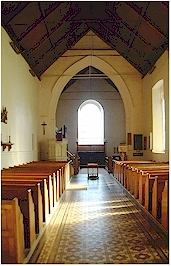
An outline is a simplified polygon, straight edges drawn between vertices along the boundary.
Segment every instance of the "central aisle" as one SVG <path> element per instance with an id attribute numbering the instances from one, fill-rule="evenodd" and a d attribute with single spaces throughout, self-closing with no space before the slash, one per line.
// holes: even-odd
<path id="1" fill-rule="evenodd" d="M 168 252 L 167 241 L 164 234 L 147 218 L 141 208 L 139 209 L 137 204 L 129 198 L 122 188 L 111 175 L 109 175 L 105 169 L 99 169 L 99 180 L 87 180 L 87 169 L 83 168 L 78 174 L 72 178 L 70 185 L 63 195 L 58 208 L 55 214 L 47 228 L 39 246 L 29 263 L 76 264 L 121 264 L 158 263 L 168 263 Z"/>

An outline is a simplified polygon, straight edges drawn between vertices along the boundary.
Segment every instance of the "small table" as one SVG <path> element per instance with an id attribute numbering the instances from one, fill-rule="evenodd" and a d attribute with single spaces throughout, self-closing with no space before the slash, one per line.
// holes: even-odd
<path id="1" fill-rule="evenodd" d="M 98 175 L 98 164 L 96 163 L 87 163 L 88 177 L 88 179 L 98 179 L 99 178 Z M 92 170 L 95 169 L 95 171 Z M 90 170 L 91 168 L 91 172 Z"/>

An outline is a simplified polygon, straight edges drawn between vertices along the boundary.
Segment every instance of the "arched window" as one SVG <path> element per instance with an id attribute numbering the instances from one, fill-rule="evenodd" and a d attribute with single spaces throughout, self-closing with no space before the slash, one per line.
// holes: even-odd
<path id="1" fill-rule="evenodd" d="M 152 103 L 153 131 L 153 147 L 152 151 L 155 153 L 164 153 L 165 151 L 165 106 L 164 93 L 164 89 L 163 80 L 161 80 L 157 82 L 152 89 Z"/>
<path id="2" fill-rule="evenodd" d="M 78 144 L 104 144 L 104 111 L 102 107 L 97 101 L 93 100 L 87 100 L 81 104 L 78 110 Z"/>

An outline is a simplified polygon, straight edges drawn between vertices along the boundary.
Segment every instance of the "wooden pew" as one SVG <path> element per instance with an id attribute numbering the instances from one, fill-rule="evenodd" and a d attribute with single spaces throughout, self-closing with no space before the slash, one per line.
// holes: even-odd
<path id="1" fill-rule="evenodd" d="M 139 186 L 135 185 L 135 182 L 138 182 L 137 170 L 155 170 L 153 171 L 160 169 L 166 170 L 168 169 L 168 165 L 164 163 L 157 163 L 151 162 L 153 163 L 132 164 L 128 164 L 125 168 L 125 177 L 127 180 L 126 182 L 125 180 L 126 186 L 125 186 L 133 195 L 134 193 L 134 187 L 137 186 L 137 187 Z"/>
<path id="2" fill-rule="evenodd" d="M 119 161 L 113 160 L 114 167 L 112 168 L 114 169 L 113 174 L 115 177 L 125 188 L 129 189 L 127 181 L 127 170 L 126 172 L 127 168 L 128 168 L 132 165 L 140 165 L 153 164 L 156 162 L 148 161 Z"/>
<path id="3" fill-rule="evenodd" d="M 22 175 L 16 174 L 14 175 L 10 173 L 11 174 L 6 175 L 2 175 L 1 179 L 3 183 L 4 182 L 11 182 L 12 184 L 15 182 L 28 184 L 30 181 L 30 184 L 34 182 L 35 184 L 40 183 L 41 195 L 42 195 L 43 211 L 43 222 L 47 222 L 49 220 L 50 210 L 51 209 L 52 209 L 53 200 L 52 193 L 52 185 L 48 184 L 51 182 L 51 178 L 50 177 L 46 178 L 40 176 Z M 50 208 L 50 204 L 51 202 L 51 206 Z M 51 189 L 51 191 L 48 190 Z"/>
<path id="4" fill-rule="evenodd" d="M 164 189 L 166 179 L 167 180 L 168 180 L 168 176 L 161 176 L 163 177 L 156 176 L 154 179 L 154 181 L 152 189 L 152 214 L 155 218 L 159 220 L 161 219 L 161 215 L 162 211 L 161 212 L 162 206 L 162 193 Z"/>
<path id="5" fill-rule="evenodd" d="M 49 169 L 47 173 L 42 172 L 42 168 L 41 167 L 40 172 L 38 171 L 31 171 L 32 169 L 39 168 L 37 165 L 32 168 L 31 165 L 24 171 L 21 169 L 7 171 L 8 170 L 2 171 L 2 178 L 13 178 L 22 179 L 35 180 L 40 183 L 44 177 L 47 181 L 47 186 L 46 186 L 44 181 L 44 187 L 41 186 L 42 190 L 42 195 L 47 195 L 47 190 L 48 192 L 48 199 L 49 211 L 47 212 L 47 196 L 43 198 L 45 198 L 45 199 L 43 203 L 43 211 L 44 209 L 43 216 L 45 223 L 49 217 L 48 212 L 50 215 L 52 211 L 63 192 L 66 188 L 66 183 L 68 183 L 71 177 L 71 171 L 72 167 L 71 165 L 71 161 L 67 162 L 64 167 L 62 167 L 55 173 L 53 173 L 52 177 L 50 174 L 47 178 L 47 174 L 49 173 Z M 24 169 L 26 169 L 25 166 Z"/>
<path id="6" fill-rule="evenodd" d="M 145 186 L 146 180 L 149 175 L 149 174 L 153 174 L 153 176 L 165 174 L 168 174 L 169 170 L 165 170 L 161 169 L 162 170 L 157 169 L 159 170 L 154 171 L 156 170 L 151 171 L 149 170 L 142 170 L 144 171 L 140 170 L 138 173 L 138 177 L 139 183 L 138 187 L 139 193 L 138 199 L 141 204 L 144 205 L 145 205 Z"/>
<path id="7" fill-rule="evenodd" d="M 105 165 L 108 172 L 109 173 L 113 173 L 113 161 L 112 157 L 109 156 L 108 158 L 106 155 L 105 160 Z"/>
<path id="8" fill-rule="evenodd" d="M 33 162 L 21 165 L 10 167 L 4 170 L 12 169 L 13 170 L 19 168 L 31 168 L 35 167 L 36 169 L 36 167 L 41 169 L 45 168 L 43 169 L 47 168 L 52 169 L 53 166 L 54 169 L 58 169 L 63 166 L 68 162 L 66 161 L 54 161 L 56 162 L 52 161 L 35 161 Z"/>
<path id="9" fill-rule="evenodd" d="M 148 174 L 145 181 L 145 203 L 144 205 L 147 210 L 151 212 L 152 210 L 152 191 L 155 179 L 156 179 L 156 176 L 161 179 L 166 180 L 168 180 L 169 173 L 165 173 L 159 172 L 157 174 L 152 173 L 148 173 Z M 154 203 L 154 204 L 158 204 L 156 203 L 158 202 Z"/>
<path id="10" fill-rule="evenodd" d="M 130 190 L 131 194 L 133 194 L 135 198 L 138 198 L 139 196 L 139 184 L 141 176 L 142 170 L 145 174 L 145 172 L 157 173 L 162 171 L 167 173 L 169 171 L 169 167 L 164 165 L 158 166 L 160 165 L 151 165 L 151 166 L 135 168 L 132 169 L 132 175 L 129 180 L 130 184 Z M 142 183 L 142 180 L 141 181 Z"/>
<path id="11" fill-rule="evenodd" d="M 116 161 L 114 165 L 114 174 L 116 179 L 137 199 L 138 199 L 141 204 L 144 205 L 147 210 L 152 213 L 153 216 L 164 224 L 166 229 L 168 226 L 168 194 L 167 181 L 169 173 L 169 163 L 159 163 L 147 161 Z M 166 188 L 164 185 L 166 181 Z"/>
<path id="12" fill-rule="evenodd" d="M 6 186 L 2 186 L 1 195 L 2 199 L 8 200 L 12 200 L 15 197 L 19 198 L 18 199 L 20 208 L 23 215 L 24 227 L 24 232 L 25 248 L 31 248 L 36 239 L 35 224 L 35 212 L 33 200 L 31 193 L 31 189 L 27 190 L 26 187 L 18 186 L 18 188 L 16 184 L 15 188 L 13 185 L 12 187 Z"/>
<path id="13" fill-rule="evenodd" d="M 36 234 L 39 234 L 43 227 L 43 200 L 41 192 L 40 183 L 35 182 L 26 180 L 25 181 L 20 179 L 7 179 L 1 181 L 2 191 L 3 189 L 2 196 L 4 192 L 5 193 L 8 194 L 7 192 L 12 190 L 12 194 L 14 197 L 14 195 L 18 197 L 18 188 L 20 191 L 20 186 L 22 186 L 22 190 L 24 187 L 26 190 L 31 189 L 31 192 L 33 200 L 35 207 L 35 224 Z"/>
<path id="14" fill-rule="evenodd" d="M 168 183 L 168 179 L 167 181 L 166 179 L 165 184 L 162 194 L 161 207 L 161 223 L 167 230 L 168 228 L 169 212 L 169 203 L 168 205 L 169 200 L 169 196 Z"/>
<path id="15" fill-rule="evenodd" d="M 52 168 L 56 169 L 61 167 L 65 165 L 68 162 L 66 161 L 54 161 L 56 162 L 52 161 L 36 161 L 38 162 L 33 162 L 21 165 L 10 167 L 6 169 L 10 169 L 25 168 L 30 168 L 31 166 L 31 168 L 35 167 L 36 169 L 36 167 L 41 168 L 45 168 L 43 169 L 47 168 L 52 169 Z"/>
<path id="16" fill-rule="evenodd" d="M 10 199 L 11 200 L 2 200 L 2 202 L 11 202 L 12 195 L 18 195 L 16 192 L 16 189 L 20 190 L 18 200 L 20 205 L 18 208 L 21 209 L 24 217 L 23 234 L 21 231 L 21 235 L 23 239 L 23 256 L 19 255 L 22 253 L 22 245 L 20 245 L 20 251 L 16 251 L 14 256 L 19 256 L 16 258 L 10 258 L 14 255 L 9 255 L 11 251 L 7 246 L 8 243 L 7 238 L 3 238 L 4 247 L 5 249 L 3 253 L 3 261 L 8 263 L 22 263 L 24 258 L 24 254 L 25 248 L 29 249 L 34 246 L 36 235 L 40 233 L 42 228 L 46 222 L 50 219 L 51 211 L 55 207 L 57 202 L 66 188 L 66 186 L 74 172 L 73 165 L 69 162 L 58 162 L 60 163 L 52 162 L 36 162 L 18 166 L 7 169 L 3 169 L 1 172 L 1 179 L 3 191 L 1 194 L 2 197 Z M 39 182 L 39 188 L 36 195 L 36 189 L 33 193 L 33 188 L 37 186 Z M 23 191 L 25 186 L 26 190 L 26 196 L 23 195 L 24 191 Z M 42 202 L 43 204 L 43 222 L 42 219 L 42 210 Z M 28 186 L 32 189 L 27 191 Z M 15 249 L 15 243 L 12 248 Z M 34 216 L 34 209 L 35 211 L 35 219 Z M 7 225 L 10 226 L 11 222 Z M 7 222 L 10 221 L 6 219 Z M 41 208 L 39 207 L 41 204 Z M 22 228 L 20 225 L 20 229 Z"/>
<path id="17" fill-rule="evenodd" d="M 23 176 L 27 176 L 30 180 L 31 176 L 35 176 L 36 179 L 38 175 L 47 179 L 48 177 L 48 191 L 49 209 L 49 213 L 51 213 L 56 202 L 54 199 L 56 198 L 56 194 L 57 194 L 56 190 L 54 190 L 54 188 L 57 182 L 55 175 L 55 174 L 58 168 L 62 166 L 62 167 L 67 163 L 65 162 L 40 162 L 36 163 L 36 162 L 28 165 L 24 165 L 21 167 L 17 167 L 9 169 L 2 170 L 2 176 L 11 176 L 11 173 L 14 177 L 14 175 L 19 176 L 17 175 Z M 61 179 L 61 191 L 60 196 L 64 190 L 63 183 Z M 61 176 L 62 172 L 60 172 L 59 178 L 63 178 Z M 52 187 L 52 183 L 54 184 Z"/>
<path id="18" fill-rule="evenodd" d="M 148 171 L 149 170 L 145 171 L 144 171 L 140 169 L 134 168 L 133 173 L 133 178 L 132 176 L 133 182 L 133 194 L 136 199 L 139 199 L 139 188 L 140 186 L 142 190 L 142 185 L 144 185 L 145 183 L 145 178 L 144 181 L 142 180 L 143 176 L 142 172 L 143 173 L 147 173 Z M 156 173 L 156 174 L 160 171 L 164 172 L 168 172 L 168 170 L 167 169 L 161 170 L 162 169 L 158 170 L 153 170 L 153 173 L 157 172 Z M 142 183 L 143 181 L 143 184 Z"/>
<path id="19" fill-rule="evenodd" d="M 1 263 L 4 264 L 13 264 L 15 263 L 22 264 L 24 260 L 25 256 L 24 237 L 24 233 L 23 216 L 20 209 L 17 198 L 15 198 L 11 200 L 2 200 L 1 203 Z"/>
<path id="20" fill-rule="evenodd" d="M 119 173 L 121 166 L 121 161 L 118 161 L 114 159 L 112 160 L 113 162 L 113 176 L 118 180 Z"/>
<path id="21" fill-rule="evenodd" d="M 58 203 L 60 196 L 60 174 L 59 170 L 57 170 L 56 177 L 56 189 L 57 187 L 56 194 L 56 200 Z"/>
<path id="22" fill-rule="evenodd" d="M 67 181 L 68 183 L 71 177 L 71 172 L 74 173 L 72 165 L 71 167 L 71 162 L 60 163 L 61 168 L 60 169 L 56 167 L 56 162 L 54 168 L 50 166 L 54 165 L 48 162 L 48 166 L 44 163 L 37 163 L 32 164 L 32 163 L 13 168 L 7 169 L 1 171 L 2 177 L 3 186 L 7 185 L 11 182 L 15 182 L 16 186 L 22 183 L 26 185 L 29 181 L 29 184 L 38 182 L 42 185 L 40 185 L 42 197 L 43 206 L 43 213 L 45 217 L 43 221 L 49 220 L 52 208 L 54 207 L 56 202 L 58 201 L 66 187 Z M 40 224 L 35 227 L 39 229 L 36 233 L 40 232 L 40 228 L 41 228 Z M 35 221 L 40 221 L 37 218 L 41 214 L 37 214 Z M 32 246 L 32 240 L 30 246 L 28 242 L 27 247 Z M 53 175 L 49 177 L 49 173 L 53 173 Z M 19 199 L 21 205 L 22 201 Z M 34 207 L 31 211 L 33 212 Z M 25 203 L 29 201 L 28 199 Z M 39 212 L 37 208 L 37 213 Z M 36 202 L 35 200 L 34 198 L 34 202 Z M 15 193 L 16 196 L 16 190 Z"/>

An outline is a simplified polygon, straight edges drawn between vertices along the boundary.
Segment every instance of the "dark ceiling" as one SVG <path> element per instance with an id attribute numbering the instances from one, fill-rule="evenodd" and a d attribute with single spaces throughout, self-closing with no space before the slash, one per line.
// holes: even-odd
<path id="1" fill-rule="evenodd" d="M 40 79 L 42 74 L 65 52 L 75 44 L 90 30 L 91 30 L 113 49 L 118 52 L 144 76 L 150 70 L 161 55 L 168 47 L 168 29 L 169 21 L 168 17 L 169 1 L 160 2 L 154 1 L 136 1 L 132 2 L 114 1 L 110 1 L 106 2 L 102 1 L 61 1 L 32 1 L 34 2 L 22 1 L 18 2 L 12 1 L 1 1 L 1 15 L 2 25 L 10 36 L 13 42 L 30 66 L 36 76 Z"/>

